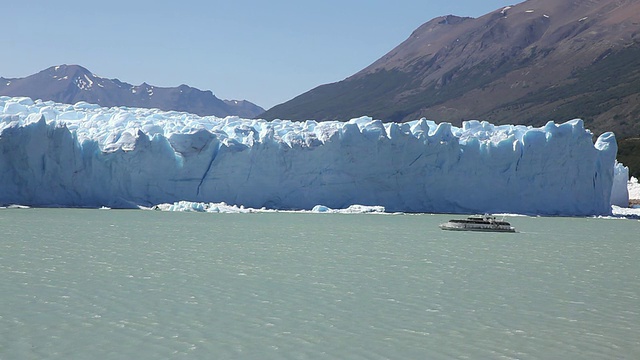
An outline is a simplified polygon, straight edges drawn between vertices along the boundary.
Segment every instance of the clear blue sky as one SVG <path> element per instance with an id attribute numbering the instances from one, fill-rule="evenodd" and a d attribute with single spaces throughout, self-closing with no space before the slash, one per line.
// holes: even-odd
<path id="1" fill-rule="evenodd" d="M 54 65 L 78 63 L 101 77 L 114 78 L 136 85 L 146 82 L 152 85 L 168 87 L 185 84 L 204 90 L 211 90 L 221 99 L 246 99 L 266 108 L 286 101 L 319 85 L 339 81 L 366 67 L 406 39 L 417 27 L 435 17 L 449 14 L 477 17 L 499 8 L 520 1 L 492 0 L 427 1 L 423 0 L 328 0 L 316 1 L 284 0 L 172 1 L 128 0 L 91 1 L 69 0 L 37 0 L 33 1 L 8 1 L 2 4 L 0 76 L 7 78 L 24 77 Z"/>

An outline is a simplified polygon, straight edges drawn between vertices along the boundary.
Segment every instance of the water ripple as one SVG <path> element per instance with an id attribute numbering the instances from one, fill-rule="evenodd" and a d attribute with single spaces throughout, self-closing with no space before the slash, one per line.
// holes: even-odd
<path id="1" fill-rule="evenodd" d="M 0 226 L 9 236 L 0 239 L 0 272 L 0 358 L 171 358 L 180 356 L 202 358 L 317 359 L 476 358 L 509 359 L 567 358 L 638 358 L 640 354 L 640 270 L 636 223 L 589 219 L 552 219 L 519 217 L 512 220 L 524 233 L 506 234 L 446 233 L 436 228 L 443 216 L 362 216 L 294 214 L 254 214 L 246 216 L 117 211 L 34 209 L 27 211 L 3 210 Z"/>

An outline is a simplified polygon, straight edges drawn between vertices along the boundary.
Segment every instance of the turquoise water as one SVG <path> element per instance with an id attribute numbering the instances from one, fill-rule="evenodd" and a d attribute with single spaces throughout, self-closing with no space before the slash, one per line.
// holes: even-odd
<path id="1" fill-rule="evenodd" d="M 502 234 L 439 231 L 437 225 L 452 217 L 444 215 L 355 215 L 275 213 L 246 214 L 208 214 L 143 211 L 58 209 L 0 209 L 0 359 L 112 359 L 135 358 L 281 359 L 640 359 L 640 222 L 631 220 L 507 217 L 520 233 Z"/>

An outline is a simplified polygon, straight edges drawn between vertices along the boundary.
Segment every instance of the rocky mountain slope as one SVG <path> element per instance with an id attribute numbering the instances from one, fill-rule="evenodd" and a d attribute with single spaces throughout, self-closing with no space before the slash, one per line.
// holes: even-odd
<path id="1" fill-rule="evenodd" d="M 108 107 L 115 106 L 122 106 L 152 108 L 190 112 L 200 115 L 214 115 L 222 117 L 230 115 L 237 115 L 241 117 L 253 117 L 265 111 L 260 107 L 247 101 L 227 100 L 218 99 L 211 91 L 204 91 L 185 85 L 170 88 L 164 87 L 157 87 L 144 83 L 137 86 L 122 82 L 116 79 L 108 79 L 97 76 L 82 66 L 74 65 L 61 65 L 48 68 L 36 74 L 24 78 L 12 79 L 0 78 L 0 95 L 15 96 L 26 96 L 34 99 L 51 100 L 56 102 L 73 104 L 79 101 L 83 101 Z"/>
<path id="2" fill-rule="evenodd" d="M 598 133 L 613 130 L 621 138 L 640 134 L 640 0 L 529 0 L 517 5 L 496 10 L 479 18 L 444 16 L 431 20 L 415 30 L 407 40 L 365 69 L 340 82 L 320 86 L 270 110 L 259 116 L 268 119 L 278 118 L 287 119 L 345 120 L 366 114 L 385 121 L 405 121 L 425 117 L 437 121 L 447 121 L 459 125 L 463 120 L 476 119 L 487 120 L 498 124 L 507 123 L 541 125 L 550 120 L 561 122 L 575 118 L 583 118 L 587 127 Z"/>

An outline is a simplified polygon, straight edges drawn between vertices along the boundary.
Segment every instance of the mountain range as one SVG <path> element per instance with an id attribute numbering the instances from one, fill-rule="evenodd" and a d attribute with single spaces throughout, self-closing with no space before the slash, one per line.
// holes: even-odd
<path id="1" fill-rule="evenodd" d="M 424 117 L 439 122 L 449 122 L 459 126 L 465 120 L 486 120 L 496 124 L 519 124 L 540 126 L 551 120 L 561 122 L 582 117 L 586 126 L 597 135 L 612 130 L 618 138 L 619 160 L 630 166 L 632 175 L 640 177 L 640 0 L 528 0 L 518 4 L 498 9 L 478 18 L 461 17 L 450 15 L 435 18 L 416 29 L 408 39 L 369 66 L 342 81 L 319 86 L 267 111 L 251 102 L 219 99 L 210 91 L 204 91 L 185 85 L 171 88 L 157 87 L 145 83 L 136 86 L 113 79 L 102 78 L 77 65 L 55 66 L 24 78 L 12 79 L 0 78 L 0 95 L 22 96 L 65 103 L 84 101 L 105 106 L 130 106 L 182 111 L 203 115 L 227 116 L 232 115 L 249 118 L 304 120 L 308 119 L 345 121 L 365 114 L 384 121 L 404 122 Z"/>
<path id="2" fill-rule="evenodd" d="M 80 65 L 61 65 L 48 68 L 28 77 L 9 79 L 0 77 L 0 95 L 13 96 L 25 96 L 37 99 L 73 104 L 83 101 L 107 107 L 120 106 L 154 108 L 189 112 L 203 116 L 208 115 L 214 115 L 220 117 L 235 115 L 246 118 L 252 118 L 264 112 L 263 108 L 245 100 L 222 100 L 218 98 L 210 91 L 204 91 L 185 85 L 181 85 L 177 87 L 157 87 L 144 83 L 136 86 L 114 79 L 107 79 L 96 75 Z"/>
<path id="3" fill-rule="evenodd" d="M 347 120 L 353 117 L 368 115 L 381 120 L 401 122 L 425 117 L 439 122 L 446 121 L 458 125 L 464 120 L 478 119 L 500 124 L 508 123 L 540 126 L 551 120 L 562 122 L 575 118 L 584 118 L 586 126 L 595 133 L 614 131 L 619 138 L 640 135 L 640 0 L 529 0 L 516 5 L 502 8 L 477 18 L 442 16 L 425 23 L 413 32 L 408 39 L 366 68 L 342 81 L 317 87 L 260 115 L 264 119 L 286 119 Z"/>

